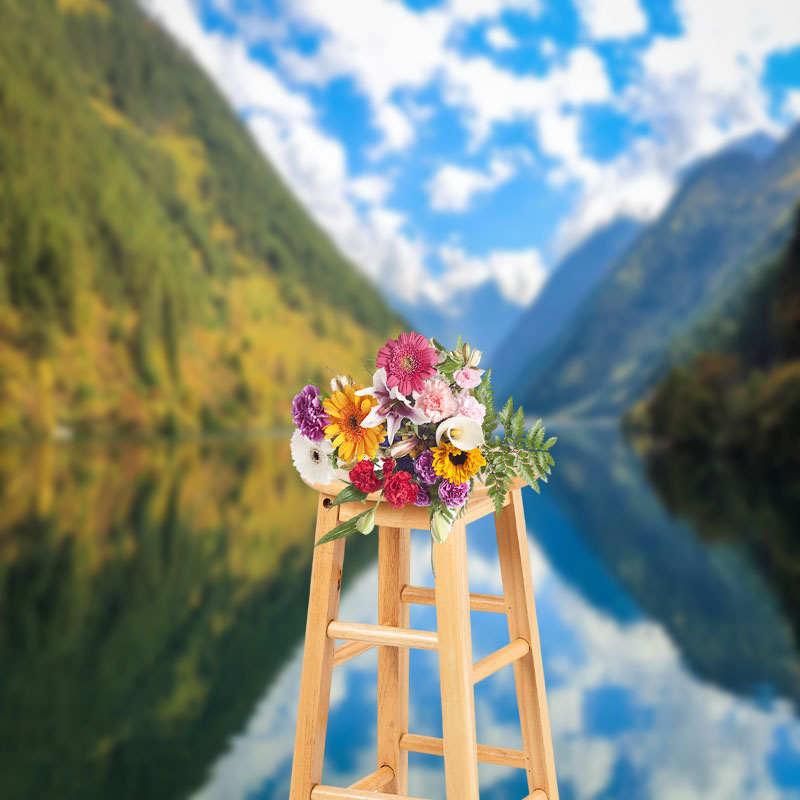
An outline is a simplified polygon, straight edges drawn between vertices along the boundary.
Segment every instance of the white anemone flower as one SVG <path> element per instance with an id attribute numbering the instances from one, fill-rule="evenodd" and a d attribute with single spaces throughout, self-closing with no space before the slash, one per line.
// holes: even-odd
<path id="1" fill-rule="evenodd" d="M 481 425 L 475 420 L 462 415 L 457 415 L 441 422 L 436 431 L 436 442 L 438 446 L 443 438 L 461 450 L 467 451 L 484 444 L 485 442 Z"/>
<path id="2" fill-rule="evenodd" d="M 331 444 L 327 439 L 320 442 L 313 442 L 302 434 L 299 430 L 295 430 L 292 436 L 290 445 L 292 458 L 294 465 L 303 479 L 310 483 L 318 485 L 327 485 L 334 481 L 336 477 L 331 463 L 332 448 Z"/>

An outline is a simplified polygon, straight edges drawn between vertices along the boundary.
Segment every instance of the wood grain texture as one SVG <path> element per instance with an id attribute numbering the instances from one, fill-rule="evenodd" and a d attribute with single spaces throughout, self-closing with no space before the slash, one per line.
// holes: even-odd
<path id="1" fill-rule="evenodd" d="M 375 645 L 370 643 L 350 641 L 335 647 L 334 653 L 333 666 L 335 668 L 357 656 L 372 649 Z"/>
<path id="2" fill-rule="evenodd" d="M 311 800 L 424 800 L 420 798 L 415 798 L 386 793 L 352 789 L 343 789 L 329 786 L 317 785 L 310 793 Z"/>
<path id="3" fill-rule="evenodd" d="M 470 609 L 480 611 L 505 614 L 507 609 L 504 597 L 494 595 L 475 593 L 470 593 Z M 404 603 L 409 603 L 435 606 L 435 590 L 432 588 L 407 585 L 401 589 L 401 598 Z"/>
<path id="4" fill-rule="evenodd" d="M 517 638 L 505 646 L 487 656 L 474 664 L 473 669 L 473 682 L 477 683 L 493 674 L 506 666 L 527 655 L 531 648 L 525 639 Z"/>
<path id="5" fill-rule="evenodd" d="M 377 765 L 388 765 L 393 771 L 393 778 L 386 786 L 386 791 L 402 795 L 407 793 L 408 754 L 399 747 L 400 735 L 408 729 L 409 679 L 409 648 L 380 645 L 378 649 L 377 704 Z M 410 529 L 381 527 L 379 531 L 378 586 L 378 625 L 405 628 L 409 627 L 409 606 L 401 601 L 401 589 L 410 580 Z"/>
<path id="6" fill-rule="evenodd" d="M 339 539 L 314 548 L 311 577 L 294 753 L 289 800 L 308 800 L 313 786 L 321 782 L 334 653 L 334 641 L 326 636 L 328 626 L 338 613 L 345 540 Z M 317 540 L 338 524 L 338 508 L 325 508 L 324 496 L 320 495 L 317 514 L 316 535 Z"/>
<path id="7" fill-rule="evenodd" d="M 443 730 L 446 789 L 448 800 L 479 800 L 475 714 L 472 675 L 472 651 L 466 545 L 466 531 L 464 521 L 457 519 L 446 542 L 433 546 L 433 558 L 437 622 L 439 641 L 439 661 Z"/>
<path id="8" fill-rule="evenodd" d="M 379 645 L 389 645 L 397 647 L 413 647 L 421 649 L 434 650 L 438 649 L 438 638 L 435 632 L 395 627 L 338 621 L 334 621 L 329 624 L 326 635 L 331 639 L 346 639 L 352 641 L 367 642 Z"/>
<path id="9" fill-rule="evenodd" d="M 514 671 L 522 733 L 523 747 L 528 758 L 527 776 L 529 791 L 543 790 L 549 800 L 559 800 L 547 704 L 541 652 L 521 491 L 518 489 L 512 492 L 511 502 L 495 520 L 503 588 L 507 604 L 507 620 L 511 639 L 524 638 L 530 645 L 529 654 L 514 662 Z"/>
<path id="10" fill-rule="evenodd" d="M 374 772 L 351 785 L 349 789 L 368 791 L 376 791 L 385 789 L 388 785 L 394 781 L 395 774 L 391 767 L 385 765 L 380 767 Z"/>
<path id="11" fill-rule="evenodd" d="M 526 768 L 526 757 L 524 752 L 516 749 L 477 744 L 477 757 L 479 762 L 490 763 L 524 769 Z M 400 742 L 401 748 L 413 752 L 442 756 L 444 755 L 444 746 L 441 738 L 407 733 L 402 736 Z"/>

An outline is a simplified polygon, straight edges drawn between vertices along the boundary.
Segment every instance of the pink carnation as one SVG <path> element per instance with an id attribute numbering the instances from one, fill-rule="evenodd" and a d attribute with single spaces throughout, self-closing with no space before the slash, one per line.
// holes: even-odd
<path id="1" fill-rule="evenodd" d="M 456 414 L 458 410 L 458 403 L 447 381 L 438 377 L 426 380 L 423 390 L 417 399 L 415 407 L 421 409 L 431 422 L 439 422 Z"/>
<path id="2" fill-rule="evenodd" d="M 470 394 L 467 389 L 458 394 L 458 413 L 463 416 L 474 420 L 481 424 L 483 423 L 486 412 L 485 406 L 478 401 L 475 397 Z"/>
<path id="3" fill-rule="evenodd" d="M 481 376 L 484 371 L 471 367 L 467 367 L 454 372 L 454 379 L 457 385 L 464 389 L 469 389 L 477 387 L 481 382 Z"/>

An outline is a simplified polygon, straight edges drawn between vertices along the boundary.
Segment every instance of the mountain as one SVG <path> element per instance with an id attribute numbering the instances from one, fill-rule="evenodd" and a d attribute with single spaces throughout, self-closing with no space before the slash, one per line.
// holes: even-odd
<path id="1" fill-rule="evenodd" d="M 329 367 L 355 374 L 400 320 L 383 302 L 376 288 L 353 269 L 291 195 L 238 118 L 202 70 L 130 0 L 4 0 L 0 32 L 0 431 L 6 434 L 45 434 L 60 430 L 92 431 L 262 427 L 285 423 L 292 391 L 309 379 L 325 380 Z"/>
<path id="2" fill-rule="evenodd" d="M 551 341 L 559 329 L 594 287 L 610 264 L 615 261 L 630 244 L 641 227 L 637 221 L 627 218 L 620 218 L 592 234 L 564 258 L 554 270 L 537 298 L 511 329 L 492 357 L 493 381 L 499 397 L 514 394 L 517 375 L 528 374 L 535 364 L 537 358 Z M 521 350 L 525 356 L 520 360 Z"/>
<path id="3" fill-rule="evenodd" d="M 690 173 L 666 210 L 637 237 L 635 241 L 609 269 L 524 376 L 517 376 L 517 396 L 532 412 L 586 416 L 615 415 L 631 404 L 658 376 L 668 344 L 689 325 L 693 324 L 755 261 L 767 255 L 782 241 L 773 234 L 784 225 L 800 193 L 800 126 L 763 160 L 741 150 L 725 152 L 704 162 Z"/>
<path id="4" fill-rule="evenodd" d="M 704 463 L 713 454 L 735 460 L 739 471 L 750 469 L 748 474 L 791 474 L 800 464 L 800 265 L 800 213 L 798 209 L 790 243 L 780 255 L 761 264 L 739 284 L 722 305 L 695 332 L 696 341 L 692 358 L 672 368 L 656 385 L 650 394 L 630 412 L 625 421 L 632 429 L 643 430 L 671 449 L 701 455 Z"/>

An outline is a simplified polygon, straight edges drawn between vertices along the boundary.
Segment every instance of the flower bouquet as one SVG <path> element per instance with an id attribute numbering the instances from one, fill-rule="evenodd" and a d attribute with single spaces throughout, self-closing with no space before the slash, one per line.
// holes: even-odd
<path id="1" fill-rule="evenodd" d="M 358 385 L 345 376 L 335 376 L 328 394 L 309 384 L 294 398 L 292 413 L 296 428 L 291 441 L 292 459 L 302 478 L 312 485 L 326 485 L 338 479 L 348 483 L 335 499 L 334 504 L 364 500 L 374 492 L 396 509 L 410 504 L 430 508 L 430 528 L 433 539 L 444 543 L 456 519 L 466 510 L 476 480 L 483 482 L 498 514 L 514 477 L 521 477 L 538 492 L 538 480 L 546 481 L 554 463 L 550 450 L 557 438 L 546 439 L 541 419 L 526 434 L 522 407 L 515 410 L 511 398 L 499 413 L 495 411 L 490 372 L 479 368 L 481 353 L 459 339 L 455 349 L 448 351 L 436 341 L 412 332 L 387 341 L 377 354 L 371 385 Z M 331 530 L 316 543 L 321 544 L 357 531 L 367 535 L 374 529 L 375 511 L 374 506 Z M 504 438 L 494 437 L 499 421 L 504 427 Z"/>

